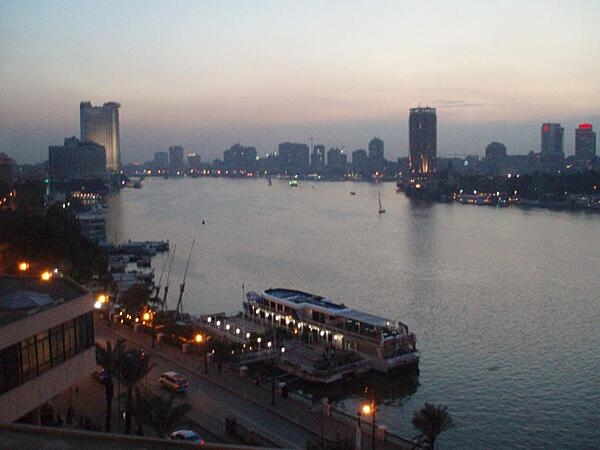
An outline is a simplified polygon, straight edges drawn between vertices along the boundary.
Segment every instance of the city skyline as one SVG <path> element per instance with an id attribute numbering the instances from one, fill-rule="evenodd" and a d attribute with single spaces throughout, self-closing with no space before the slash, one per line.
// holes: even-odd
<path id="1" fill-rule="evenodd" d="M 485 6 L 470 2 L 421 4 L 409 2 L 367 4 L 360 2 L 319 4 L 312 2 L 278 4 L 274 2 L 223 4 L 212 2 L 144 5 L 128 4 L 101 5 L 66 2 L 49 4 L 24 2 L 0 4 L 0 91 L 4 100 L 0 108 L 0 149 L 20 163 L 43 162 L 48 146 L 78 132 L 77 104 L 86 99 L 97 105 L 113 99 L 121 104 L 121 146 L 123 163 L 149 160 L 152 154 L 178 144 L 210 161 L 236 142 L 256 147 L 261 155 L 274 151 L 280 142 L 318 142 L 350 152 L 365 147 L 374 135 L 386 142 L 386 159 L 408 156 L 407 110 L 420 104 L 438 109 L 438 155 L 482 154 L 491 141 L 503 142 L 511 155 L 539 151 L 539 124 L 558 122 L 565 128 L 565 155 L 574 154 L 576 125 L 585 121 L 600 127 L 600 62 L 593 56 L 600 52 L 600 37 L 591 32 L 600 5 L 587 0 L 568 4 L 486 2 Z"/>

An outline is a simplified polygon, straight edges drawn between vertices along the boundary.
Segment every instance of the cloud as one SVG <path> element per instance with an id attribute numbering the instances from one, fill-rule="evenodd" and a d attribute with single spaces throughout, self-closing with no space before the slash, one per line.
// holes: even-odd
<path id="1" fill-rule="evenodd" d="M 463 100 L 452 100 L 438 99 L 432 101 L 431 104 L 438 108 L 460 108 L 479 107 L 486 106 L 486 103 L 481 102 L 477 103 L 472 102 L 470 103 Z"/>

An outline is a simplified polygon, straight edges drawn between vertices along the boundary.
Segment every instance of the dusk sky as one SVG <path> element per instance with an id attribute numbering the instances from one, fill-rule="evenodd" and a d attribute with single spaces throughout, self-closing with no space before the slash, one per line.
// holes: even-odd
<path id="1" fill-rule="evenodd" d="M 47 160 L 48 145 L 61 144 L 65 136 L 79 136 L 79 102 L 86 99 L 97 105 L 110 100 L 120 102 L 122 161 L 147 161 L 156 152 L 176 143 L 210 161 L 235 142 L 256 146 L 260 155 L 273 151 L 283 141 L 322 143 L 349 151 L 366 147 L 372 136 L 383 138 L 387 159 L 408 155 L 408 108 L 420 105 L 438 107 L 438 155 L 483 154 L 485 146 L 494 139 L 505 143 L 510 154 L 539 151 L 541 122 L 560 121 L 565 127 L 565 152 L 572 155 L 575 124 L 588 120 L 600 129 L 600 1 L 359 1 L 134 1 L 43 1 L 37 2 L 0 0 L 0 151 L 10 154 L 19 164 Z"/>

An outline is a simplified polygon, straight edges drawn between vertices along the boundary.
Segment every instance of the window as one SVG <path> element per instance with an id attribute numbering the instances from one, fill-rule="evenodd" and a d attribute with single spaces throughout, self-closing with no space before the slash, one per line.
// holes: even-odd
<path id="1" fill-rule="evenodd" d="M 52 365 L 53 367 L 60 364 L 60 363 L 64 362 L 64 351 L 63 330 L 62 325 L 58 325 L 60 326 L 55 327 L 50 330 L 50 341 L 51 349 Z"/>
<path id="2" fill-rule="evenodd" d="M 35 343 L 35 337 L 31 337 L 21 342 L 21 358 L 22 378 L 23 382 L 24 382 L 36 376 L 37 374 L 37 359 Z"/>
<path id="3" fill-rule="evenodd" d="M 93 320 L 92 313 L 88 313 L 81 316 L 76 319 L 76 334 L 77 352 L 81 352 L 89 348 L 94 345 L 93 338 Z"/>
<path id="4" fill-rule="evenodd" d="M 69 358 L 76 353 L 76 348 L 75 325 L 75 321 L 71 320 L 64 324 L 64 344 L 65 358 Z"/>
<path id="5" fill-rule="evenodd" d="M 21 383 L 19 357 L 20 344 L 15 344 L 0 351 L 0 393 L 5 392 L 17 386 Z"/>
<path id="6" fill-rule="evenodd" d="M 37 358 L 38 366 L 38 375 L 44 372 L 50 368 L 51 364 L 50 342 L 48 332 L 44 332 L 36 335 L 35 339 L 36 341 Z"/>

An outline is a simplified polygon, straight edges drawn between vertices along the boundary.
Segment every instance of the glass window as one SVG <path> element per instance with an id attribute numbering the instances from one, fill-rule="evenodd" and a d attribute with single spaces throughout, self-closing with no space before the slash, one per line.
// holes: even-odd
<path id="1" fill-rule="evenodd" d="M 88 313 L 81 316 L 76 319 L 76 326 L 77 352 L 81 352 L 89 348 L 94 345 L 93 338 L 93 320 L 92 313 Z"/>
<path id="2" fill-rule="evenodd" d="M 55 366 L 63 362 L 64 362 L 64 349 L 63 332 L 62 325 L 58 325 L 60 326 L 55 327 L 50 330 L 50 339 L 52 362 L 52 366 Z"/>
<path id="3" fill-rule="evenodd" d="M 48 332 L 40 333 L 36 336 L 37 361 L 38 363 L 38 375 L 44 372 L 50 368 L 51 364 L 50 342 Z"/>
<path id="4" fill-rule="evenodd" d="M 19 353 L 20 355 L 20 344 L 15 344 L 0 351 L 0 392 L 5 392 L 17 386 L 21 383 Z"/>
<path id="5" fill-rule="evenodd" d="M 64 347 L 65 354 L 65 358 L 68 358 L 72 356 L 76 353 L 76 348 L 75 325 L 75 321 L 71 320 L 64 324 L 64 341 L 65 349 Z"/>
<path id="6" fill-rule="evenodd" d="M 21 356 L 22 378 L 24 382 L 36 376 L 37 372 L 37 359 L 35 342 L 35 338 L 31 337 L 21 342 Z"/>

